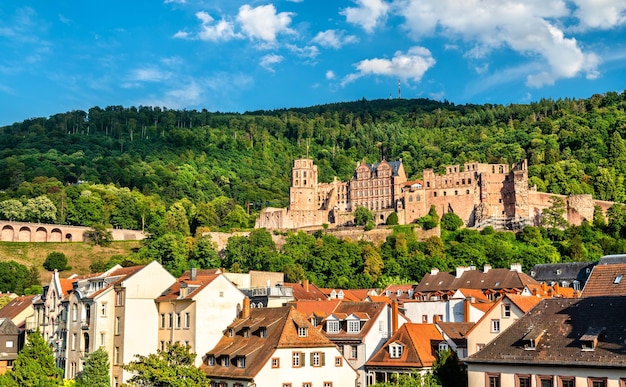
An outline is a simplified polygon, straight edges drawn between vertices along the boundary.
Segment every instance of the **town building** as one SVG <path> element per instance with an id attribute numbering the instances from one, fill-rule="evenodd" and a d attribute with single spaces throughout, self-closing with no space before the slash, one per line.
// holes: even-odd
<path id="1" fill-rule="evenodd" d="M 466 226 L 475 227 L 492 226 L 499 229 L 518 229 L 526 225 L 539 225 L 543 209 L 552 207 L 552 197 L 562 198 L 566 206 L 566 220 L 571 224 L 581 224 L 584 219 L 593 219 L 594 206 L 599 206 L 605 212 L 614 203 L 594 200 L 591 195 L 572 195 L 568 196 L 539 192 L 533 187 L 529 188 L 527 161 L 523 161 L 510 166 L 506 164 L 487 164 L 474 162 L 448 166 L 444 175 L 438 175 L 431 168 L 422 171 L 422 180 L 408 181 L 401 158 L 396 161 L 382 160 L 379 164 L 358 163 L 351 180 L 345 183 L 336 179 L 329 183 L 318 183 L 318 168 L 310 158 L 295 159 L 292 168 L 288 208 L 264 208 L 254 227 L 272 229 L 296 229 L 326 226 L 331 228 L 354 224 L 354 211 L 361 206 L 373 211 L 375 224 L 384 224 L 391 213 L 397 213 L 399 224 L 408 224 L 427 214 L 432 205 L 440 216 L 449 212 L 457 214 Z"/>
<path id="2" fill-rule="evenodd" d="M 13 363 L 17 357 L 19 348 L 18 343 L 20 334 L 19 330 L 10 318 L 0 318 L 0 374 L 4 374 L 7 370 L 12 369 Z"/>
<path id="3" fill-rule="evenodd" d="M 251 308 L 245 298 L 241 317 L 228 325 L 223 336 L 216 346 L 207 352 L 205 360 L 201 368 L 211 380 L 211 387 L 242 387 L 265 386 L 294 387 L 339 387 L 356 386 L 357 373 L 344 358 L 335 345 L 318 330 L 312 326 L 306 318 L 291 306 L 272 308 Z"/>
<path id="4" fill-rule="evenodd" d="M 191 269 L 183 274 L 175 283 L 156 298 L 159 320 L 158 340 L 160 349 L 164 350 L 168 343 L 178 342 L 190 346 L 191 352 L 196 353 L 195 365 L 200 366 L 207 351 L 213 348 L 223 336 L 223 330 L 237 318 L 243 306 L 244 294 L 229 280 L 222 273 L 218 273 L 214 270 L 203 270 Z"/>
<path id="5" fill-rule="evenodd" d="M 533 267 L 529 273 L 536 281 L 552 286 L 556 284 L 563 288 L 571 288 L 577 291 L 581 291 L 590 275 L 592 268 L 598 263 L 594 262 L 564 262 L 553 264 L 538 264 Z"/>
<path id="6" fill-rule="evenodd" d="M 392 381 L 392 375 L 418 373 L 422 374 L 431 371 L 437 357 L 437 351 L 450 349 L 448 344 L 434 324 L 427 324 L 405 323 L 385 343 L 382 347 L 378 349 L 366 363 L 365 367 L 368 377 L 368 385 L 376 383 L 383 383 Z"/>
<path id="7" fill-rule="evenodd" d="M 573 386 L 596 387 L 620 387 L 626 384 L 626 354 L 624 341 L 626 329 L 626 321 L 620 311 L 626 310 L 626 296 L 606 296 L 569 299 L 544 299 L 481 350 L 463 360 L 468 364 L 468 375 L 469 387 L 491 387 L 550 386 L 569 387 Z"/>
<path id="8" fill-rule="evenodd" d="M 599 264 L 594 266 L 586 283 L 582 291 L 582 297 L 609 296 L 619 295 L 620 296 L 626 296 L 626 263 L 615 263 L 613 264 Z"/>

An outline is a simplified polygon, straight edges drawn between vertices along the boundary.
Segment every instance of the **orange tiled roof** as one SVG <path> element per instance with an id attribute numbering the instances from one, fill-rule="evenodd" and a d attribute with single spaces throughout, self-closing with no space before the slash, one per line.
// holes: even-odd
<path id="1" fill-rule="evenodd" d="M 158 302 L 180 299 L 191 299 L 222 274 L 215 274 L 214 271 L 197 270 L 196 279 L 192 281 L 190 271 L 185 272 L 173 285 L 161 294 L 156 300 Z M 181 286 L 184 282 L 188 287 L 188 293 L 183 297 L 181 297 Z"/>
<path id="2" fill-rule="evenodd" d="M 285 287 L 289 287 L 293 289 L 293 296 L 295 301 L 308 300 L 325 300 L 329 298 L 314 284 L 305 282 L 304 284 L 290 283 L 284 283 L 283 286 Z"/>
<path id="3" fill-rule="evenodd" d="M 297 301 L 290 303 L 292 305 L 301 313 L 308 317 L 310 317 L 314 315 L 320 317 L 325 317 L 331 314 L 341 302 L 341 300 L 335 300 L 323 300 L 317 301 L 309 300 Z"/>
<path id="4" fill-rule="evenodd" d="M 349 315 L 354 315 L 360 319 L 364 320 L 360 332 L 356 333 L 350 333 L 346 332 L 345 327 L 341 327 L 338 333 L 328 334 L 328 338 L 332 340 L 339 340 L 348 338 L 353 339 L 361 339 L 366 336 L 380 313 L 389 307 L 387 303 L 371 302 L 360 302 L 342 301 L 333 312 L 331 315 L 341 320 L 345 320 Z M 323 320 L 322 325 L 323 332 L 325 332 L 326 326 Z"/>
<path id="5" fill-rule="evenodd" d="M 378 367 L 427 368 L 432 367 L 436 359 L 435 352 L 433 345 L 445 340 L 434 324 L 427 324 L 405 323 L 399 329 L 370 359 L 366 364 L 366 367 Z M 398 343 L 403 345 L 402 355 L 398 358 L 391 358 L 389 351 L 389 344 Z"/>
<path id="6" fill-rule="evenodd" d="M 467 298 L 473 297 L 474 298 L 478 300 L 486 301 L 490 301 L 480 289 L 459 288 L 458 290 Z"/>
<path id="7" fill-rule="evenodd" d="M 541 297 L 530 296 L 526 296 L 514 294 L 508 294 L 504 296 L 510 299 L 523 313 L 527 313 L 529 311 L 537 304 L 541 301 Z"/>
<path id="8" fill-rule="evenodd" d="M 30 295 L 28 296 L 20 296 L 12 300 L 1 309 L 0 310 L 0 318 L 8 318 L 12 320 L 14 318 L 22 312 L 29 307 L 32 307 L 34 298 L 40 296 L 36 295 Z"/>

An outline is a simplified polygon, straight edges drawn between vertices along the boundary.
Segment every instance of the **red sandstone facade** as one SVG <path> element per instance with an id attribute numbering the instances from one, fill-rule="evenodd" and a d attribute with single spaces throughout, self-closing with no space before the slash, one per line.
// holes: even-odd
<path id="1" fill-rule="evenodd" d="M 585 219 L 592 219 L 594 205 L 599 205 L 605 212 L 612 203 L 592 200 L 591 195 L 573 195 L 568 197 L 539 192 L 528 187 L 527 161 L 523 161 L 514 165 L 470 163 L 448 166 L 444 175 L 436 175 L 432 169 L 423 170 L 423 181 L 408 181 L 401 160 L 389 162 L 384 160 L 378 164 L 359 163 L 350 182 L 334 181 L 330 183 L 318 183 L 317 167 L 311 159 L 296 159 L 292 169 L 292 185 L 290 189 L 289 209 L 267 208 L 262 211 L 255 227 L 271 229 L 296 229 L 326 225 L 330 227 L 349 225 L 354 221 L 353 211 L 360 205 L 374 212 L 376 224 L 384 224 L 391 213 L 397 212 L 400 224 L 408 224 L 427 214 L 432 204 L 440 216 L 451 211 L 463 219 L 466 226 L 478 227 L 489 225 L 499 228 L 514 229 L 539 223 L 542 210 L 550 206 L 550 197 L 558 196 L 564 199 L 567 205 L 567 220 L 572 224 L 579 224 Z"/>

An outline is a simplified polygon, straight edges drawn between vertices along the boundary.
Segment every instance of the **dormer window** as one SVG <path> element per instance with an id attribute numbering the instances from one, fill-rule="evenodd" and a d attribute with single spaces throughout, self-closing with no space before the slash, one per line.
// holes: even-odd
<path id="1" fill-rule="evenodd" d="M 556 275 L 561 275 L 562 273 L 561 269 L 557 269 L 556 271 Z"/>
<path id="2" fill-rule="evenodd" d="M 250 328 L 248 327 L 244 327 L 242 332 L 243 336 L 243 337 L 248 338 L 250 337 Z"/>
<path id="3" fill-rule="evenodd" d="M 604 326 L 603 328 L 589 327 L 585 334 L 580 337 L 581 347 L 582 351 L 594 351 L 602 334 L 603 334 L 605 330 Z"/>
<path id="4" fill-rule="evenodd" d="M 348 333 L 359 333 L 361 329 L 361 324 L 360 320 L 348 320 L 347 323 L 347 329 Z"/>
<path id="5" fill-rule="evenodd" d="M 231 328 L 229 328 L 228 331 L 228 335 L 229 337 L 233 337 L 234 335 L 234 330 Z"/>
<path id="6" fill-rule="evenodd" d="M 536 350 L 538 344 L 542 337 L 545 332 L 545 330 L 538 327 L 535 327 L 523 337 L 522 341 L 523 341 L 525 350 Z"/>
<path id="7" fill-rule="evenodd" d="M 331 320 L 326 322 L 326 332 L 329 333 L 339 333 L 340 329 L 340 325 L 339 321 L 333 320 Z"/>
<path id="8" fill-rule="evenodd" d="M 207 356 L 207 365 L 210 366 L 214 366 L 215 364 L 215 356 L 211 354 Z"/>
<path id="9" fill-rule="evenodd" d="M 393 343 L 389 345 L 389 353 L 391 358 L 399 358 L 402 356 L 403 350 L 403 345 L 399 343 Z"/>
<path id="10" fill-rule="evenodd" d="M 307 337 L 308 335 L 308 331 L 307 327 L 298 327 L 298 337 Z"/>
<path id="11" fill-rule="evenodd" d="M 222 359 L 222 366 L 227 367 L 231 366 L 230 365 L 230 360 L 228 356 L 223 356 Z"/>
<path id="12" fill-rule="evenodd" d="M 396 293 L 397 296 L 401 296 L 402 294 L 402 290 L 400 289 L 398 289 Z"/>
<path id="13" fill-rule="evenodd" d="M 236 360 L 238 369 L 239 368 L 245 368 L 245 357 L 243 356 L 238 356 Z"/>
<path id="14" fill-rule="evenodd" d="M 259 330 L 259 337 L 264 338 L 268 337 L 267 336 L 267 328 L 265 327 L 261 327 Z"/>

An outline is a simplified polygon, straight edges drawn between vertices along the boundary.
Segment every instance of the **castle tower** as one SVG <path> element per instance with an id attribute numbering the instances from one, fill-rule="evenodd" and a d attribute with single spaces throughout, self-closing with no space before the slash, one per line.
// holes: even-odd
<path id="1" fill-rule="evenodd" d="M 290 193 L 289 208 L 291 211 L 298 210 L 307 210 L 312 211 L 318 209 L 317 198 L 318 173 L 317 168 L 311 159 L 295 159 L 292 171 L 292 184 L 290 188 Z"/>

